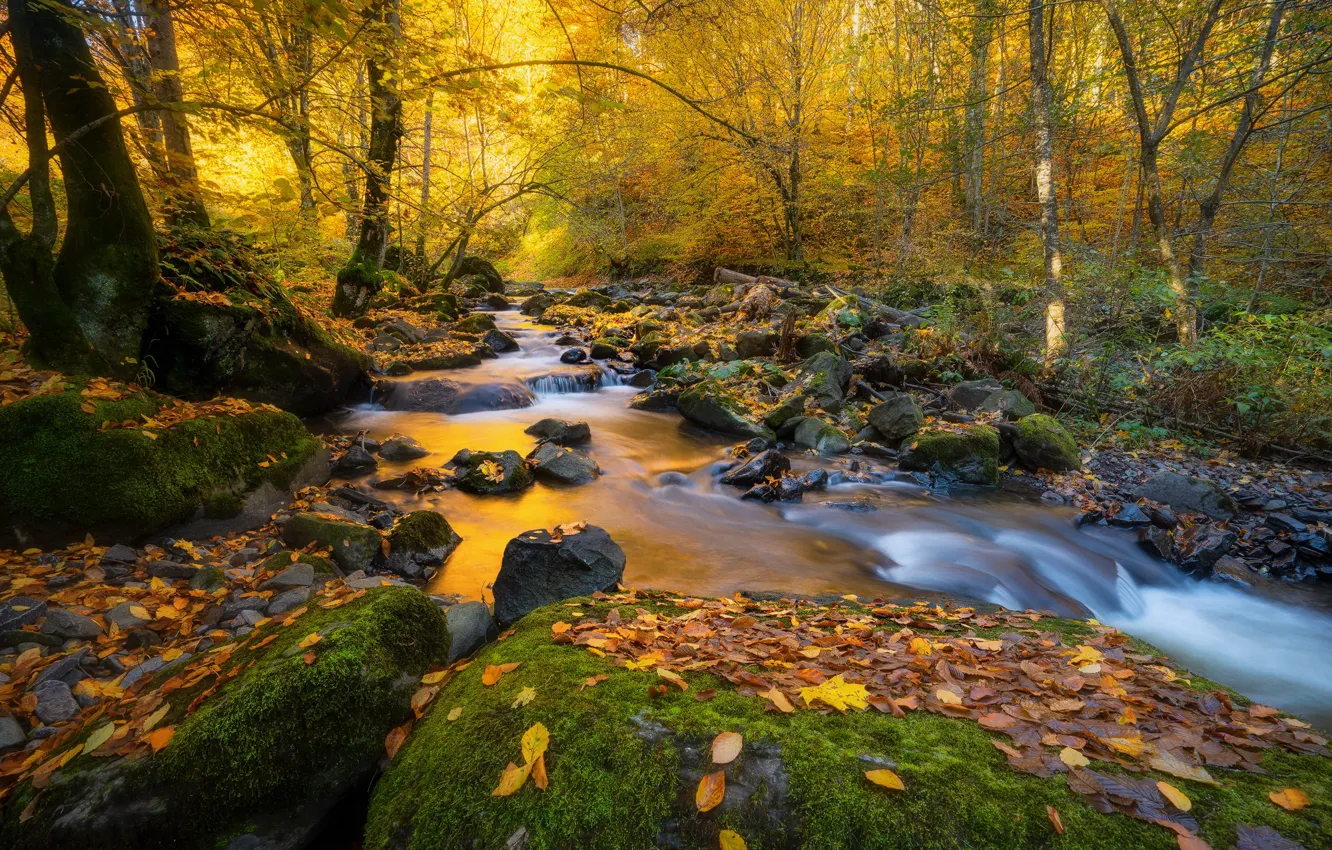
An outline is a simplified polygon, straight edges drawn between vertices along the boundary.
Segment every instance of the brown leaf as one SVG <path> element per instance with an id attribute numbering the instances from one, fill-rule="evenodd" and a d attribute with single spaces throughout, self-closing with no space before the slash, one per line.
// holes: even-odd
<path id="1" fill-rule="evenodd" d="M 1047 805 L 1047 815 L 1058 835 L 1064 835 L 1064 829 L 1057 809 L 1053 806 Z"/>
<path id="2" fill-rule="evenodd" d="M 1004 713 L 995 712 L 981 715 L 977 722 L 984 728 L 992 730 L 1003 730 L 1013 728 L 1017 723 L 1016 719 Z"/>
<path id="3" fill-rule="evenodd" d="M 695 800 L 698 812 L 707 812 L 719 805 L 725 797 L 725 777 L 722 770 L 703 776 L 696 789 Z"/>
<path id="4" fill-rule="evenodd" d="M 719 734 L 714 740 L 712 746 L 712 760 L 714 764 L 726 764 L 735 760 L 741 752 L 743 745 L 743 736 L 739 733 L 727 731 Z"/>
<path id="5" fill-rule="evenodd" d="M 402 725 L 391 729 L 386 738 L 385 747 L 388 758 L 392 760 L 408 737 L 412 727 L 412 722 L 410 721 Z"/>
<path id="6" fill-rule="evenodd" d="M 536 760 L 532 767 L 532 778 L 537 788 L 543 791 L 547 789 L 548 785 L 548 781 L 543 753 Z"/>

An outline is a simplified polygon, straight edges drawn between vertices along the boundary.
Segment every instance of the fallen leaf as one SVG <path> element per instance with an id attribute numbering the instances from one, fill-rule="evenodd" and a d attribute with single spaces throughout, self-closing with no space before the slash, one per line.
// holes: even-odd
<path id="1" fill-rule="evenodd" d="M 1017 722 L 1015 718 L 1000 712 L 994 712 L 981 715 L 977 722 L 984 728 L 992 730 L 1000 730 L 1009 729 L 1015 726 Z"/>
<path id="2" fill-rule="evenodd" d="M 1064 828 L 1057 809 L 1053 806 L 1047 805 L 1047 815 L 1057 834 L 1064 835 Z"/>
<path id="3" fill-rule="evenodd" d="M 546 750 L 549 743 L 549 733 L 547 729 L 542 723 L 538 722 L 532 726 L 524 733 L 521 743 L 522 752 L 525 762 L 530 764 L 542 756 Z"/>
<path id="4" fill-rule="evenodd" d="M 528 686 L 520 690 L 511 706 L 513 709 L 524 707 L 534 699 L 536 692 L 533 687 Z"/>
<path id="5" fill-rule="evenodd" d="M 905 790 L 903 782 L 899 776 L 891 770 L 885 769 L 870 770 L 865 772 L 865 777 L 874 784 L 887 788 L 895 790 Z"/>
<path id="6" fill-rule="evenodd" d="M 308 649 L 322 641 L 322 636 L 316 632 L 312 632 L 299 642 L 298 647 L 302 649 Z"/>
<path id="7" fill-rule="evenodd" d="M 701 812 L 706 812 L 714 808 L 722 802 L 725 792 L 725 779 L 724 772 L 719 771 L 706 775 L 701 779 L 696 790 L 695 799 L 697 809 Z"/>
<path id="8" fill-rule="evenodd" d="M 385 740 L 385 749 L 388 757 L 391 761 L 407 739 L 412 727 L 412 722 L 410 721 L 402 725 L 391 729 Z"/>
<path id="9" fill-rule="evenodd" d="M 839 674 L 814 687 L 800 689 L 800 694 L 806 705 L 811 706 L 816 701 L 821 701 L 839 711 L 844 712 L 848 706 L 862 710 L 868 709 L 868 691 L 863 685 L 844 682 L 843 675 Z"/>
<path id="10" fill-rule="evenodd" d="M 721 830 L 719 837 L 720 850 L 747 850 L 747 846 L 743 838 L 738 834 L 730 830 Z"/>
<path id="11" fill-rule="evenodd" d="M 1177 788 L 1169 783 L 1162 781 L 1157 781 L 1156 785 L 1158 789 L 1170 802 L 1175 808 L 1185 812 L 1190 811 L 1192 806 L 1190 798 Z"/>
<path id="12" fill-rule="evenodd" d="M 316 656 L 314 652 L 306 652 L 302 657 L 304 664 L 309 665 L 314 664 L 316 660 Z"/>
<path id="13" fill-rule="evenodd" d="M 1202 766 L 1191 765 L 1167 751 L 1152 753 L 1148 760 L 1148 765 L 1156 770 L 1170 774 L 1176 777 L 1210 785 L 1218 784 Z"/>
<path id="14" fill-rule="evenodd" d="M 782 713 L 793 713 L 795 709 L 786 696 L 779 689 L 773 688 L 765 694 L 770 703 Z"/>
<path id="15" fill-rule="evenodd" d="M 678 674 L 672 671 L 659 667 L 657 667 L 657 673 L 659 677 L 678 686 L 683 691 L 687 691 L 689 686 L 687 682 Z"/>
<path id="16" fill-rule="evenodd" d="M 155 730 L 145 739 L 156 753 L 168 745 L 173 738 L 176 730 L 176 726 L 168 726 Z"/>
<path id="17" fill-rule="evenodd" d="M 548 786 L 548 779 L 543 755 L 538 757 L 532 768 L 532 776 L 534 783 L 538 789 L 544 791 Z"/>
<path id="18" fill-rule="evenodd" d="M 714 740 L 712 746 L 712 760 L 714 764 L 726 764 L 735 760 L 741 752 L 743 745 L 743 736 L 739 733 L 727 731 L 719 734 Z"/>
<path id="19" fill-rule="evenodd" d="M 552 625 L 552 632 L 557 635 L 567 632 L 571 629 L 571 624 L 564 622 L 558 622 Z"/>
<path id="20" fill-rule="evenodd" d="M 598 675 L 587 678 L 579 685 L 579 690 L 581 690 L 595 686 L 601 682 L 605 681 L 610 677 L 605 674 L 598 674 Z"/>
<path id="21" fill-rule="evenodd" d="M 927 639 L 920 637 L 915 637 L 909 642 L 908 649 L 908 653 L 924 657 L 928 657 L 932 655 L 933 651 L 932 646 Z"/>
<path id="22" fill-rule="evenodd" d="M 1177 832 L 1176 839 L 1179 850 L 1212 850 L 1211 845 L 1197 836 L 1192 834 L 1185 835 Z"/>
<path id="23" fill-rule="evenodd" d="M 497 665 L 487 665 L 483 671 L 482 680 L 483 685 L 488 686 L 492 686 L 498 682 L 504 674 L 511 672 L 519 667 L 522 662 L 515 662 Z"/>
<path id="24" fill-rule="evenodd" d="M 462 707 L 458 706 L 450 710 L 445 718 L 451 722 L 456 721 L 461 715 L 463 711 Z"/>
<path id="25" fill-rule="evenodd" d="M 492 796 L 509 796 L 517 792 L 526 781 L 532 769 L 532 763 L 525 764 L 520 767 L 510 762 L 501 777 L 500 783 L 492 792 Z"/>
<path id="26" fill-rule="evenodd" d="M 935 691 L 934 696 L 938 701 L 947 705 L 962 705 L 961 697 L 951 690 L 946 688 L 940 688 Z"/>
<path id="27" fill-rule="evenodd" d="M 1288 811 L 1294 811 L 1309 805 L 1310 801 L 1306 794 L 1301 790 L 1293 788 L 1285 788 L 1280 791 L 1268 793 L 1269 799 L 1275 804 Z"/>
<path id="28" fill-rule="evenodd" d="M 423 685 L 431 685 L 440 684 L 449 674 L 449 670 L 443 670 L 428 673 L 422 676 L 421 681 Z"/>
<path id="29" fill-rule="evenodd" d="M 85 742 L 81 752 L 85 754 L 93 752 L 110 739 L 115 730 L 114 723 L 107 723 L 94 731 Z"/>
<path id="30" fill-rule="evenodd" d="M 1059 754 L 1060 760 L 1066 765 L 1070 767 L 1085 767 L 1090 764 L 1089 760 L 1079 751 L 1071 747 L 1064 747 Z"/>

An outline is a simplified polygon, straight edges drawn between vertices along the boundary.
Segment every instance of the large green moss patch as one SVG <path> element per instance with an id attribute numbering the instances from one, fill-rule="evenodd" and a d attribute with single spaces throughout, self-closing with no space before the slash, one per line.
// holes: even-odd
<path id="1" fill-rule="evenodd" d="M 1123 815 L 1098 813 L 1058 775 L 1045 779 L 1014 771 L 992 741 L 1006 742 L 970 721 L 917 710 L 900 719 L 880 712 L 822 713 L 802 708 L 789 715 L 769 709 L 763 698 L 743 695 L 724 679 L 702 671 L 684 674 L 690 690 L 682 691 L 653 672 L 620 668 L 583 647 L 556 644 L 551 625 L 606 615 L 611 605 L 586 599 L 548 606 L 523 619 L 512 636 L 487 648 L 435 698 L 429 713 L 375 788 L 365 846 L 376 850 L 499 847 L 524 830 L 528 848 L 716 848 L 722 828 L 737 831 L 751 848 L 1105 848 L 1175 848 L 1173 832 Z M 1235 844 L 1236 824 L 1267 825 L 1310 848 L 1328 846 L 1323 826 L 1332 814 L 1332 759 L 1273 753 L 1263 762 L 1270 775 L 1226 771 L 1215 788 L 1159 774 L 1189 794 L 1204 838 L 1219 848 Z M 545 756 L 550 787 L 542 792 L 530 781 L 512 797 L 491 796 L 509 762 L 521 763 L 520 737 L 538 721 L 548 728 L 551 742 Z M 726 802 L 706 814 L 697 812 L 693 795 L 699 776 L 720 768 L 711 765 L 707 747 L 723 731 L 741 732 L 746 743 L 738 760 L 725 768 L 729 790 Z M 1299 786 L 1315 803 L 1291 814 L 1268 801 L 1269 790 Z M 868 783 L 863 773 L 883 766 L 896 771 L 906 790 L 893 792 Z M 1041 628 L 1074 636 L 1091 632 L 1083 623 L 1045 619 Z M 620 610 L 630 617 L 634 608 L 684 613 L 663 600 L 642 599 Z M 522 662 L 490 687 L 481 682 L 488 665 Z M 1057 810 L 1064 828 L 1062 836 L 1053 828 L 1046 807 Z M 536 693 L 526 705 L 514 705 L 527 687 Z M 1095 769 L 1114 773 L 1120 766 L 1093 762 Z"/>
<path id="2" fill-rule="evenodd" d="M 163 429 L 154 426 L 102 430 L 103 423 L 152 418 L 162 408 L 163 397 L 141 392 L 116 401 L 89 401 L 76 390 L 59 394 L 34 396 L 0 409 L 0 488 L 0 514 L 6 518 L 7 530 L 40 540 L 64 542 L 91 532 L 130 540 L 192 517 L 198 509 L 217 499 L 225 505 L 234 494 L 246 492 L 266 482 L 285 490 L 319 449 L 319 440 L 292 414 L 262 409 L 228 415 L 203 415 Z M 92 403 L 91 414 L 82 406 Z"/>

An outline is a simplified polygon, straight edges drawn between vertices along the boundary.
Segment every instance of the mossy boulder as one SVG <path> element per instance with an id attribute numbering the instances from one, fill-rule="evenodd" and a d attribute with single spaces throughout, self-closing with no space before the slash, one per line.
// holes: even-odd
<path id="1" fill-rule="evenodd" d="M 546 293 L 537 293 L 523 301 L 520 307 L 521 312 L 530 316 L 539 316 L 548 308 L 554 304 L 554 300 L 552 296 Z"/>
<path id="2" fill-rule="evenodd" d="M 803 419 L 794 430 L 793 438 L 798 447 L 816 450 L 820 455 L 834 455 L 844 453 L 850 449 L 850 443 L 842 431 L 819 417 L 809 417 Z"/>
<path id="3" fill-rule="evenodd" d="M 470 255 L 464 257 L 457 269 L 457 275 L 462 276 L 476 277 L 486 292 L 502 294 L 505 292 L 505 286 L 502 276 L 491 262 L 479 257 Z"/>
<path id="4" fill-rule="evenodd" d="M 200 655 L 197 664 L 217 663 L 222 673 L 163 695 L 168 711 L 158 727 L 176 726 L 175 735 L 164 749 L 146 758 L 111 760 L 82 755 L 57 770 L 43 791 L 22 784 L 6 802 L 0 845 L 17 850 L 58 847 L 68 850 L 200 850 L 226 846 L 231 837 L 251 831 L 261 842 L 249 846 L 299 846 L 309 840 L 316 822 L 347 794 L 366 785 L 382 755 L 387 732 L 412 717 L 410 701 L 424 673 L 447 658 L 451 642 L 443 613 L 427 596 L 409 587 L 374 588 L 348 604 L 328 610 L 314 605 L 289 628 L 275 622 L 257 630 L 228 655 Z M 166 669 L 141 694 L 140 703 L 181 668 Z M 314 632 L 323 638 L 308 650 L 297 645 Z M 212 686 L 218 689 L 194 711 L 191 704 Z M 306 651 L 314 653 L 313 664 L 302 659 Z"/>
<path id="5" fill-rule="evenodd" d="M 583 308 L 590 308 L 598 310 L 604 310 L 612 304 L 612 299 L 604 294 L 588 289 L 578 291 L 564 301 L 565 305 Z"/>
<path id="6" fill-rule="evenodd" d="M 838 410 L 842 405 L 853 371 L 849 361 L 831 352 L 818 352 L 799 365 L 797 381 L 802 391 L 812 396 L 821 408 L 828 411 Z"/>
<path id="7" fill-rule="evenodd" d="M 790 420 L 803 414 L 805 399 L 804 395 L 797 393 L 788 397 L 765 415 L 763 419 L 764 425 L 778 432 Z"/>
<path id="8" fill-rule="evenodd" d="M 1043 414 L 1031 414 L 1018 420 L 1013 438 L 1013 448 L 1022 464 L 1032 470 L 1045 469 L 1053 471 L 1069 471 L 1079 469 L 1081 465 L 1081 456 L 1076 442 L 1064 427 L 1053 417 Z"/>
<path id="9" fill-rule="evenodd" d="M 210 515 L 232 521 L 239 513 L 273 511 L 294 488 L 316 482 L 328 473 L 321 442 L 293 415 L 269 408 L 226 415 L 204 415 L 164 428 L 102 428 L 102 424 L 156 417 L 169 400 L 154 393 L 137 393 L 118 400 L 94 400 L 73 389 L 64 393 L 32 396 L 0 409 L 0 516 L 5 517 L 0 536 L 54 545 L 90 534 L 134 539 L 196 518 L 202 521 L 211 504 L 219 507 Z"/>
<path id="10" fill-rule="evenodd" d="M 703 381 L 681 393 L 676 403 L 677 408 L 686 419 L 701 427 L 727 434 L 746 437 L 760 437 L 772 441 L 775 437 L 772 430 L 750 419 L 747 411 L 734 396 L 717 381 Z"/>
<path id="11" fill-rule="evenodd" d="M 533 485 L 534 475 L 520 454 L 512 450 L 497 452 L 472 452 L 464 449 L 454 460 L 458 470 L 458 487 L 469 492 L 485 495 L 490 495 L 521 491 Z"/>
<path id="12" fill-rule="evenodd" d="M 475 313 L 455 323 L 452 329 L 468 333 L 481 334 L 496 327 L 493 317 L 486 313 Z"/>
<path id="13" fill-rule="evenodd" d="M 382 547 L 382 536 L 378 530 L 366 524 L 332 514 L 309 512 L 301 512 L 293 515 L 282 527 L 282 538 L 287 545 L 296 548 L 302 548 L 312 543 L 318 547 L 331 549 L 330 557 L 338 566 L 349 573 L 370 568 L 379 555 Z"/>
<path id="14" fill-rule="evenodd" d="M 1002 390 L 993 393 L 982 402 L 978 409 L 982 412 L 999 412 L 1007 419 L 1015 421 L 1036 413 L 1036 405 L 1018 390 Z"/>
<path id="15" fill-rule="evenodd" d="M 513 835 L 523 835 L 525 850 L 617 850 L 658 847 L 716 850 L 720 829 L 734 830 L 753 848 L 819 848 L 823 850 L 1008 850 L 1036 848 L 1168 850 L 1177 846 L 1174 833 L 1154 824 L 1092 809 L 1061 775 L 1043 778 L 1016 772 L 993 744 L 1007 742 L 973 720 L 913 709 L 900 718 L 876 711 L 773 711 L 766 700 L 705 670 L 682 674 L 690 689 L 683 691 L 646 669 L 632 671 L 551 636 L 554 624 L 604 619 L 613 606 L 628 620 L 638 610 L 675 616 L 688 613 L 668 601 L 644 598 L 629 604 L 585 598 L 541 607 L 520 620 L 510 638 L 483 648 L 471 666 L 448 683 L 373 791 L 364 846 L 369 850 L 503 848 Z M 1160 774 L 1190 795 L 1205 838 L 1215 847 L 1233 846 L 1237 822 L 1269 826 L 1311 848 L 1324 845 L 1325 802 L 1291 814 L 1269 804 L 1267 792 L 1299 786 L 1315 801 L 1332 792 L 1332 759 L 1272 753 L 1263 764 L 1273 775 L 1228 772 L 1221 786 L 1211 787 Z M 549 786 L 541 792 L 530 779 L 513 796 L 491 796 L 508 763 L 523 763 L 520 745 L 524 732 L 539 721 L 550 733 L 544 761 Z M 700 814 L 694 802 L 700 777 L 717 770 L 725 771 L 725 800 L 714 810 Z M 743 748 L 735 762 L 712 765 L 710 744 L 721 731 L 743 733 Z M 1044 618 L 1039 629 L 1060 634 L 1069 646 L 1092 632 L 1084 623 Z M 866 781 L 865 770 L 889 768 L 902 778 L 906 789 L 892 792 Z M 488 688 L 481 682 L 486 666 L 517 662 L 522 664 Z M 1054 807 L 1062 822 L 1062 836 L 1051 824 L 1046 807 Z M 530 702 L 515 707 L 516 696 L 527 687 L 535 692 Z M 776 618 L 758 628 L 781 629 Z M 801 606 L 801 619 L 818 611 Z"/>
<path id="16" fill-rule="evenodd" d="M 341 572 L 335 564 L 326 558 L 302 552 L 280 551 L 264 559 L 259 568 L 260 573 L 269 572 L 278 574 L 295 564 L 303 564 L 311 567 L 314 575 L 314 584 L 322 585 L 337 578 L 341 577 Z"/>
<path id="17" fill-rule="evenodd" d="M 919 433 L 904 446 L 899 462 L 903 469 L 923 472 L 972 484 L 995 485 L 998 481 L 999 436 L 995 429 L 987 426 L 971 426 L 962 431 L 950 431 L 939 429 L 928 429 Z"/>
<path id="18" fill-rule="evenodd" d="M 820 352 L 832 352 L 835 348 L 834 343 L 826 335 L 819 333 L 809 333 L 797 339 L 796 346 L 797 354 L 803 358 L 811 357 Z"/>
<path id="19" fill-rule="evenodd" d="M 411 578 L 421 577 L 425 568 L 442 565 L 462 541 L 461 536 L 453 529 L 444 516 L 434 511 L 420 510 L 405 515 L 395 524 L 388 538 L 390 553 L 384 565 L 387 569 Z"/>

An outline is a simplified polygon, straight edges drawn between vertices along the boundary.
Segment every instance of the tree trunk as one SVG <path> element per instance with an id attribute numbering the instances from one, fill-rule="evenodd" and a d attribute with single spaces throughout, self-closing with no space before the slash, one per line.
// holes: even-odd
<path id="1" fill-rule="evenodd" d="M 1160 176 L 1157 160 L 1157 146 L 1153 143 L 1145 143 L 1142 147 L 1140 160 L 1142 167 L 1147 198 L 1148 216 L 1158 236 L 1158 246 L 1167 270 L 1169 285 L 1175 297 L 1175 321 L 1178 340 L 1186 344 L 1194 342 L 1197 336 L 1196 326 L 1197 318 L 1193 295 L 1183 267 L 1174 249 L 1170 227 L 1165 217 Z"/>
<path id="2" fill-rule="evenodd" d="M 426 229 L 430 197 L 431 183 L 432 132 L 433 114 L 433 90 L 427 96 L 425 110 L 423 133 L 422 187 L 420 197 L 420 207 L 418 214 L 415 252 L 420 278 L 417 282 L 419 286 L 425 286 L 426 254 Z"/>
<path id="3" fill-rule="evenodd" d="M 113 0 L 115 22 L 120 42 L 118 50 L 112 51 L 118 59 L 133 105 L 141 109 L 135 116 L 144 155 L 155 178 L 162 181 L 166 179 L 166 159 L 163 147 L 161 115 L 158 111 L 146 109 L 152 97 L 152 67 L 140 33 L 135 24 L 137 9 L 127 0 Z"/>
<path id="4" fill-rule="evenodd" d="M 972 27 L 971 59 L 972 63 L 965 116 L 964 149 L 964 164 L 965 174 L 964 197 L 965 207 L 974 235 L 983 236 L 985 222 L 984 193 L 985 97 L 988 79 L 988 57 L 993 7 L 991 0 L 980 0 L 976 3 Z"/>
<path id="5" fill-rule="evenodd" d="M 339 273 L 332 308 L 335 316 L 362 316 L 382 283 L 381 269 L 388 238 L 388 207 L 390 180 L 402 132 L 401 119 L 402 103 L 394 82 L 389 81 L 388 46 L 397 43 L 399 32 L 397 0 L 380 0 L 374 10 L 381 29 L 381 44 L 371 47 L 371 55 L 366 64 L 370 102 L 372 111 L 364 198 L 359 239 L 348 262 Z"/>
<path id="6" fill-rule="evenodd" d="M 1033 121 L 1036 131 L 1036 158 L 1035 177 L 1040 210 L 1040 230 L 1044 261 L 1046 301 L 1045 322 L 1045 362 L 1048 367 L 1065 352 L 1067 345 L 1057 200 L 1054 172 L 1052 130 L 1050 113 L 1052 96 L 1048 75 L 1043 23 L 1045 0 L 1029 0 L 1029 32 L 1031 75 L 1031 98 Z"/>
<path id="7" fill-rule="evenodd" d="M 160 112 L 168 179 L 167 219 L 170 224 L 187 224 L 206 229 L 210 227 L 210 220 L 204 204 L 193 154 L 187 115 L 178 109 L 165 109 Z M 173 18 L 167 0 L 147 0 L 144 4 L 149 28 L 147 47 L 153 74 L 153 89 L 156 101 L 162 104 L 179 104 L 184 100 Z"/>
<path id="8" fill-rule="evenodd" d="M 59 154 L 67 201 L 67 227 L 53 273 L 58 292 L 101 360 L 113 371 L 135 370 L 154 288 L 158 278 L 157 250 L 153 225 L 115 113 L 118 107 L 100 76 L 82 31 L 74 22 L 78 14 L 62 0 L 39 3 L 29 0 L 15 23 L 15 31 L 22 29 L 38 65 L 36 77 L 51 129 L 58 145 L 74 132 L 100 121 L 93 129 L 82 132 L 77 143 L 62 147 Z"/>

